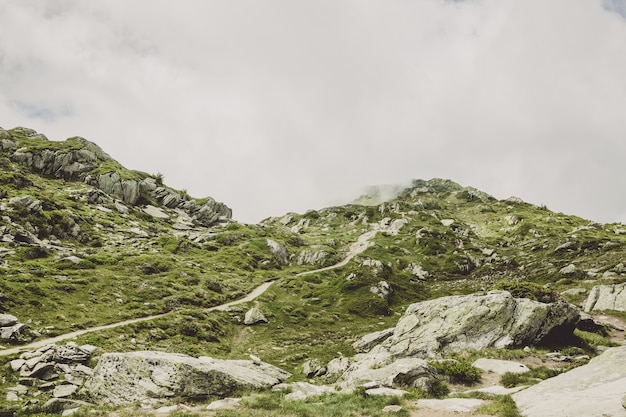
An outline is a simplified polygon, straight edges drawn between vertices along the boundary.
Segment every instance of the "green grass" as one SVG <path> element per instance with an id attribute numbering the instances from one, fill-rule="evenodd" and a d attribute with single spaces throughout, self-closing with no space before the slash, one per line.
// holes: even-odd
<path id="1" fill-rule="evenodd" d="M 284 393 L 263 393 L 244 398 L 239 409 L 232 411 L 218 411 L 217 416 L 221 417 L 248 416 L 257 417 L 282 416 L 305 417 L 357 417 L 361 416 L 380 417 L 386 415 L 381 410 L 388 405 L 400 405 L 402 400 L 396 397 L 370 396 L 366 395 L 363 390 L 356 390 L 353 394 L 347 394 L 325 395 L 311 398 L 301 401 L 289 401 L 284 399 Z M 404 410 L 394 415 L 409 416 L 408 410 Z"/>

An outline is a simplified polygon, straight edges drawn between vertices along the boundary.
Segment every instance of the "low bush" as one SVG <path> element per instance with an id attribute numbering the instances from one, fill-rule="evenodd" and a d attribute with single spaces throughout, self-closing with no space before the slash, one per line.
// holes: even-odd
<path id="1" fill-rule="evenodd" d="M 448 378 L 451 383 L 456 383 L 470 385 L 480 381 L 481 377 L 481 370 L 475 367 L 469 362 L 463 359 L 459 360 L 451 359 L 450 360 L 434 361 L 430 361 L 429 365 L 436 369 L 438 373 Z"/>

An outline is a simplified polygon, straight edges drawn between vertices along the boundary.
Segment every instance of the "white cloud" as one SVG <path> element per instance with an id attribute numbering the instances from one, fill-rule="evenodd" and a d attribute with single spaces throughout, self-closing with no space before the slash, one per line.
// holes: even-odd
<path id="1" fill-rule="evenodd" d="M 503 198 L 514 195 L 549 208 L 607 222 L 618 220 L 626 203 L 622 160 L 626 155 L 624 108 L 626 104 L 626 23 L 617 0 L 517 0 L 333 1 L 299 2 L 280 0 L 231 2 L 188 0 L 175 3 L 160 1 L 4 1 L 0 7 L 0 25 L 9 36 L 0 37 L 0 125 L 6 128 L 21 125 L 32 127 L 56 140 L 79 134 L 100 144 L 107 152 L 132 169 L 164 173 L 166 182 L 198 196 L 210 195 L 233 206 L 236 218 L 253 222 L 267 216 L 321 207 L 358 194 L 362 186 L 384 183 L 403 183 L 413 178 L 447 177 Z"/>

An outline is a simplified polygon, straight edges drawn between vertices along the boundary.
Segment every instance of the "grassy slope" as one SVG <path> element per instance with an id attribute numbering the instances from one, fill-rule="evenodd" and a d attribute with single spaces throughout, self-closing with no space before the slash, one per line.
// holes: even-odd
<path id="1" fill-rule="evenodd" d="M 31 247 L 0 241 L 5 267 L 0 269 L 0 309 L 27 321 L 44 336 L 166 311 L 175 312 L 161 319 L 83 336 L 78 341 L 93 343 L 108 351 L 155 349 L 240 359 L 251 352 L 296 374 L 304 359 L 315 358 L 326 361 L 340 355 L 353 356 L 351 343 L 362 334 L 392 326 L 409 303 L 450 294 L 460 294 L 506 286 L 527 296 L 551 296 L 570 287 L 590 288 L 595 283 L 623 282 L 621 273 L 608 274 L 625 258 L 623 224 L 601 225 L 521 202 L 497 200 L 447 181 L 418 181 L 392 201 L 373 206 L 349 205 L 268 219 L 258 225 L 245 225 L 234 222 L 192 232 L 206 236 L 199 244 L 191 235 L 172 228 L 176 215 L 168 219 L 155 219 L 134 206 L 126 216 L 118 212 L 110 196 L 97 204 L 87 203 L 88 185 L 39 176 L 4 158 L 0 158 L 0 188 L 6 192 L 1 213 L 24 227 L 28 221 L 42 239 L 56 238 L 84 261 L 76 265 L 60 262 L 57 252 L 39 253 Z M 240 297 L 260 283 L 274 278 L 278 281 L 256 302 L 270 321 L 267 325 L 242 326 L 244 312 L 253 304 L 235 307 L 229 312 L 205 312 L 207 307 Z M 407 221 L 397 234 L 379 232 L 373 240 L 373 245 L 342 268 L 299 277 L 297 273 L 333 264 L 345 257 L 348 245 L 379 223 L 389 224 L 398 218 Z M 29 195 L 42 202 L 42 209 L 35 213 L 19 212 L 6 204 L 11 197 Z M 289 266 L 280 265 L 267 248 L 268 237 L 280 243 L 294 256 Z M 328 255 L 320 265 L 297 265 L 295 259 L 304 251 L 326 251 Z M 369 288 L 384 280 L 392 286 L 393 294 L 387 301 L 372 293 Z M 410 265 L 419 265 L 430 274 L 424 280 L 411 275 Z M 557 271 L 574 262 L 578 271 L 568 277 Z M 68 233 L 73 223 L 81 228 L 77 237 Z M 381 267 L 363 265 L 364 260 L 381 261 Z M 45 142 L 24 142 L 23 146 L 46 146 Z M 573 242 L 567 250 L 556 250 L 565 242 Z M 11 227 L 4 216 L 0 225 Z M 81 142 L 67 141 L 71 148 Z M 50 141 L 55 150 L 62 146 Z M 581 302 L 581 296 L 569 300 Z"/>

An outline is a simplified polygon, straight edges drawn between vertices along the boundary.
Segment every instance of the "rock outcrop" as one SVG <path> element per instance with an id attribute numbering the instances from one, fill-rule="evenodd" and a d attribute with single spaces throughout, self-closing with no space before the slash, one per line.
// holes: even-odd
<path id="1" fill-rule="evenodd" d="M 429 358 L 468 349 L 480 350 L 491 347 L 499 348 L 537 344 L 546 337 L 560 333 L 570 335 L 579 319 L 579 313 L 576 307 L 561 300 L 549 304 L 521 298 L 514 298 L 508 291 L 492 291 L 484 295 L 477 294 L 462 296 L 451 296 L 412 304 L 400 319 L 392 335 L 371 351 L 375 354 L 387 353 L 393 357 L 404 357 L 411 356 Z"/>
<path id="2" fill-rule="evenodd" d="M 355 343 L 355 348 L 369 353 L 357 354 L 347 371 L 337 380 L 341 387 L 348 388 L 374 383 L 384 386 L 400 386 L 427 387 L 436 377 L 436 372 L 427 364 L 426 359 L 470 349 L 480 350 L 491 347 L 499 348 L 535 344 L 550 336 L 571 334 L 580 317 L 576 307 L 563 301 L 548 304 L 526 299 L 516 299 L 507 291 L 492 291 L 486 294 L 445 297 L 413 304 L 408 308 L 393 330 L 386 330 L 365 336 Z M 377 340 L 382 342 L 372 347 Z"/>
<path id="3" fill-rule="evenodd" d="M 19 322 L 18 318 L 12 315 L 8 314 L 0 314 L 0 339 L 6 341 L 10 341 L 14 342 L 18 340 L 20 336 L 24 335 L 28 327 L 26 324 Z"/>
<path id="4" fill-rule="evenodd" d="M 251 390 L 269 388 L 287 379 L 291 374 L 266 363 L 243 360 L 222 360 L 205 357 L 196 358 L 182 354 L 148 351 L 125 353 L 109 353 L 102 356 L 94 371 L 93 376 L 86 381 L 81 390 L 82 395 L 98 404 L 116 406 L 130 404 L 149 398 L 167 398 L 178 397 L 188 399 L 201 399 L 210 396 L 226 397 L 241 389 Z"/>
<path id="5" fill-rule="evenodd" d="M 626 283 L 611 285 L 601 285 L 593 287 L 589 295 L 585 306 L 584 311 L 588 312 L 593 311 L 613 310 L 622 311 L 626 311 Z"/>
<path id="6" fill-rule="evenodd" d="M 512 396 L 523 416 L 530 417 L 559 416 L 584 417 L 625 416 L 626 411 L 622 405 L 622 397 L 626 389 L 626 346 L 607 349 L 601 356 L 594 357 L 588 364 L 543 381 Z"/>
<path id="7" fill-rule="evenodd" d="M 86 365 L 97 348 L 91 345 L 79 346 L 71 341 L 65 345 L 46 345 L 36 350 L 22 353 L 19 358 L 11 361 L 10 366 L 13 371 L 18 372 L 20 376 L 19 383 L 14 387 L 9 388 L 7 395 L 7 400 L 16 401 L 30 397 L 41 399 L 45 397 L 44 392 L 49 392 L 52 402 L 44 407 L 47 411 L 59 411 L 61 402 L 64 406 L 76 404 L 66 398 L 72 396 L 88 376 L 92 375 L 92 369 Z"/>
<path id="8" fill-rule="evenodd" d="M 209 226 L 219 221 L 232 218 L 232 210 L 225 205 L 210 198 L 199 200 L 192 199 L 158 183 L 156 179 L 147 175 L 128 170 L 124 168 L 94 143 L 80 137 L 74 137 L 62 142 L 49 142 L 46 137 L 31 129 L 17 128 L 7 131 L 0 128 L 0 151 L 5 152 L 11 161 L 25 166 L 31 171 L 45 176 L 74 181 L 82 181 L 110 195 L 121 199 L 123 203 L 132 205 L 145 204 L 145 197 L 153 198 L 168 208 L 183 210 L 200 226 Z M 26 140 L 31 144 L 35 141 L 40 141 L 44 145 L 19 147 L 20 140 Z M 51 146 L 45 146 L 47 141 Z"/>
<path id="9" fill-rule="evenodd" d="M 283 265 L 289 265 L 289 255 L 285 247 L 275 241 L 271 239 L 267 239 L 266 243 L 276 261 Z"/>

